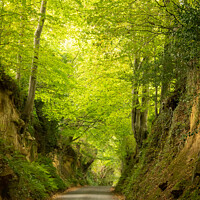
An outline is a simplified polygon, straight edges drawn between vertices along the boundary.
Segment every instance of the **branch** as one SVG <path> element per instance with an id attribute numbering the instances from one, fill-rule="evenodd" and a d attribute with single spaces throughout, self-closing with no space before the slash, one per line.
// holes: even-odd
<path id="1" fill-rule="evenodd" d="M 143 44 L 141 48 L 137 50 L 139 51 L 136 52 L 136 54 L 144 47 L 152 41 L 155 40 L 153 39 L 159 35 L 158 33 L 157 35 L 153 36 L 150 40 Z"/>
<path id="2" fill-rule="evenodd" d="M 158 28 L 170 30 L 173 30 L 173 27 L 167 27 L 162 25 L 158 25 L 153 22 L 147 20 L 147 24 L 148 23 L 152 25 L 157 27 Z M 144 25 L 144 27 L 145 27 L 145 26 Z"/>
<path id="3" fill-rule="evenodd" d="M 176 7 L 182 10 L 184 10 L 182 6 L 179 5 L 173 1 L 170 1 L 176 6 L 178 6 Z"/>
<path id="4" fill-rule="evenodd" d="M 0 43 L 0 46 L 4 46 L 10 44 L 10 42 L 6 42 L 8 43 Z"/>
<path id="5" fill-rule="evenodd" d="M 161 8 L 165 8 L 166 12 L 170 15 L 173 16 L 176 21 L 183 26 L 184 26 L 177 18 L 175 15 L 176 14 L 171 13 L 167 8 L 166 4 L 162 5 L 156 0 L 155 1 Z M 172 1 L 176 6 L 178 4 L 176 4 Z"/>
<path id="6" fill-rule="evenodd" d="M 164 8 L 165 7 L 167 6 L 165 5 L 158 4 L 160 3 L 156 0 L 155 1 L 159 6 L 160 7 Z"/>
<path id="7" fill-rule="evenodd" d="M 98 122 L 98 120 L 94 122 L 93 123 L 93 124 L 88 126 L 84 131 L 83 133 L 87 132 L 90 128 L 96 124 L 96 122 Z M 73 142 L 77 140 L 82 137 L 83 134 L 81 134 L 81 135 L 72 140 L 71 142 Z M 79 128 L 80 128 L 80 127 L 79 126 Z"/>
<path id="8" fill-rule="evenodd" d="M 165 9 L 167 13 L 174 17 L 174 18 L 177 22 L 183 26 L 184 26 L 177 18 L 175 15 L 176 14 L 171 13 L 167 8 Z"/>
<path id="9" fill-rule="evenodd" d="M 74 63 L 76 59 L 77 59 L 79 54 L 80 54 L 80 51 L 78 51 L 76 55 L 71 62 Z"/>
<path id="10" fill-rule="evenodd" d="M 79 136 L 72 140 L 71 142 L 73 142 L 79 139 L 80 138 L 82 138 L 80 137 L 83 135 Z"/>

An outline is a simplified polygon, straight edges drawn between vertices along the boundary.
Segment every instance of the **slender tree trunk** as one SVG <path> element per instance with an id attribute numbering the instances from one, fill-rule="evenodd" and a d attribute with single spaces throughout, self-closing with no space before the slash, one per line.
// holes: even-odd
<path id="1" fill-rule="evenodd" d="M 169 38 L 169 36 L 166 36 L 165 41 L 166 41 L 165 44 L 164 48 L 163 63 L 162 75 L 161 92 L 161 97 L 160 101 L 161 105 L 160 104 L 160 109 L 162 109 L 164 101 L 166 97 L 169 90 L 170 81 L 171 77 L 170 75 L 172 72 L 172 68 L 171 63 L 170 61 L 171 57 L 169 53 L 169 51 L 170 43 L 168 42 Z"/>
<path id="2" fill-rule="evenodd" d="M 147 134 L 147 126 L 148 108 L 148 90 L 149 90 L 147 86 L 143 86 L 142 94 L 143 96 L 140 103 L 139 96 L 139 87 L 142 87 L 140 86 L 139 86 L 137 81 L 133 81 L 133 88 L 132 92 L 133 94 L 132 107 L 133 105 L 132 112 L 132 131 L 134 135 L 137 145 L 137 151 L 142 145 L 142 143 L 145 138 L 146 140 Z M 135 59 L 134 68 L 134 74 L 139 70 L 143 63 L 144 62 L 146 61 L 146 58 L 142 59 L 144 60 L 140 62 L 140 60 L 137 56 Z M 137 106 L 141 106 L 145 108 L 146 109 L 142 110 Z"/>
<path id="3" fill-rule="evenodd" d="M 17 61 L 18 65 L 17 69 L 16 78 L 19 85 L 20 83 L 21 75 L 22 61 L 22 57 L 20 51 L 21 50 L 19 50 L 17 58 Z M 20 38 L 19 43 L 19 48 L 23 47 L 22 46 L 22 42 L 21 40 L 23 36 L 24 27 L 23 20 L 23 16 L 20 17 L 21 21 L 20 27 L 21 29 L 21 33 L 19 34 Z"/>
<path id="4" fill-rule="evenodd" d="M 20 19 L 21 21 L 20 26 L 20 30 L 19 37 L 20 35 L 19 44 L 19 49 L 23 48 L 22 47 L 22 39 L 24 35 L 24 28 L 25 26 L 24 21 L 25 17 L 24 14 L 26 7 L 26 0 L 23 0 L 21 3 L 22 8 L 21 9 L 21 14 Z M 17 61 L 18 65 L 17 68 L 16 79 L 19 85 L 20 85 L 21 73 L 22 65 L 23 59 L 22 61 L 22 56 L 20 50 L 19 51 L 17 57 Z"/>
<path id="5" fill-rule="evenodd" d="M 19 53 L 18 55 L 18 57 L 17 61 L 18 65 L 16 77 L 18 84 L 20 84 L 21 76 L 21 71 L 22 61 L 22 57 Z"/>
<path id="6" fill-rule="evenodd" d="M 170 35 L 169 31 L 168 33 L 165 37 L 164 53 L 163 58 L 163 64 L 162 79 L 161 90 L 160 107 L 160 111 L 161 111 L 163 107 L 164 99 L 166 98 L 169 87 L 169 81 L 171 77 L 169 77 L 169 70 L 171 67 L 170 65 L 169 67 L 169 62 L 171 66 L 171 63 L 169 59 L 170 57 L 168 50 L 169 52 L 169 45 L 170 47 L 169 41 Z M 166 22 L 170 23 L 170 20 L 168 14 L 166 14 L 165 18 Z M 164 2 L 166 7 L 170 2 L 170 0 L 165 0 L 162 2 Z"/>
<path id="7" fill-rule="evenodd" d="M 158 115 L 158 82 L 157 79 L 158 79 L 157 75 L 158 77 L 157 72 L 157 65 L 155 64 L 156 62 L 155 53 L 154 51 L 154 70 L 155 74 L 154 72 L 155 83 L 154 81 L 155 87 L 155 96 L 154 100 L 155 104 L 155 117 L 159 116 Z"/>
<path id="8" fill-rule="evenodd" d="M 137 108 L 137 105 L 139 105 L 138 94 L 138 93 L 137 89 L 133 89 L 133 99 L 132 104 L 133 108 L 132 109 L 132 131 L 134 135 L 136 142 L 137 143 L 139 143 L 140 139 L 139 135 L 140 129 L 140 109 Z"/>
<path id="9" fill-rule="evenodd" d="M 34 52 L 32 66 L 31 70 L 31 74 L 29 82 L 29 88 L 27 100 L 24 111 L 24 115 L 25 121 L 28 121 L 30 117 L 31 113 L 33 109 L 35 94 L 36 86 L 37 72 L 39 55 L 40 41 L 40 39 L 41 35 L 45 20 L 47 0 L 42 0 L 40 13 L 41 15 L 38 22 L 38 26 L 35 32 L 34 43 Z"/>
<path id="10" fill-rule="evenodd" d="M 133 96 L 132 103 L 132 131 L 134 135 L 136 142 L 137 143 L 139 143 L 139 134 L 138 134 L 140 127 L 140 110 L 136 107 L 139 105 L 138 92 L 138 86 L 137 81 L 133 80 L 133 87 L 132 92 Z M 133 73 L 134 75 L 137 70 L 138 70 L 139 66 L 139 58 L 136 56 L 134 63 L 133 69 Z"/>
<path id="11" fill-rule="evenodd" d="M 3 24 L 4 16 L 3 18 L 4 7 L 4 3 L 2 0 L 1 4 L 1 8 L 0 13 L 2 15 L 0 19 L 0 48 L 2 44 L 2 36 L 3 28 Z M 0 55 L 0 70 L 3 70 L 3 67 L 1 63 L 2 63 L 2 58 Z"/>
<path id="12" fill-rule="evenodd" d="M 157 118 L 158 114 L 158 86 L 155 86 L 155 115 Z"/>
<path id="13" fill-rule="evenodd" d="M 145 109 L 141 112 L 140 127 L 140 145 L 142 145 L 143 140 L 145 140 L 147 138 L 148 130 L 147 122 L 148 118 L 148 108 L 149 98 L 148 100 L 149 94 L 149 88 L 146 84 L 143 89 L 142 105 Z"/>

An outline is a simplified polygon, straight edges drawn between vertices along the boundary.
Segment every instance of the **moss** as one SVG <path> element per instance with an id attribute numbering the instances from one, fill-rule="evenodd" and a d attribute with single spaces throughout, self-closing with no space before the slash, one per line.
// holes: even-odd
<path id="1" fill-rule="evenodd" d="M 196 191 L 192 192 L 191 197 L 190 195 L 191 200 L 200 200 L 200 190 L 194 190 Z"/>
<path id="2" fill-rule="evenodd" d="M 181 198 L 179 199 L 184 200 L 189 200 L 187 199 L 192 200 L 200 200 L 200 190 L 192 187 L 188 187 L 187 191 L 186 189 L 185 191 Z"/>
<path id="3" fill-rule="evenodd" d="M 182 181 L 177 182 L 173 188 L 175 190 L 184 189 L 187 185 L 188 181 L 184 180 L 180 180 Z"/>
<path id="4" fill-rule="evenodd" d="M 187 185 L 187 181 L 186 180 L 182 180 L 178 182 L 177 182 L 173 188 L 171 192 L 171 193 L 174 197 L 174 198 L 178 199 L 184 192 L 184 190 Z"/>
<path id="5" fill-rule="evenodd" d="M 187 88 L 189 90 L 183 94 L 181 98 L 179 98 L 179 102 L 175 109 L 170 114 L 169 109 L 164 109 L 153 123 L 151 131 L 143 146 L 138 153 L 136 157 L 138 158 L 138 163 L 133 165 L 127 166 L 126 172 L 123 175 L 123 181 L 117 190 L 122 190 L 125 195 L 127 200 L 131 200 L 136 199 L 141 200 L 146 199 L 150 200 L 173 199 L 171 198 L 186 200 L 200 200 L 199 181 L 197 181 L 192 185 L 191 178 L 195 160 L 196 153 L 190 149 L 191 146 L 185 145 L 184 134 L 189 133 L 190 127 L 190 121 L 191 113 L 194 101 L 197 96 L 196 89 L 196 85 L 190 83 Z M 195 117 L 195 134 L 198 133 L 197 128 L 199 125 L 199 110 Z M 167 186 L 165 190 L 160 190 L 159 185 L 163 183 L 167 183 Z M 191 82 L 192 79 L 187 79 Z M 199 175 L 197 178 L 200 180 Z M 193 135 L 194 133 L 189 135 Z"/>
<path id="6" fill-rule="evenodd" d="M 159 199 L 161 196 L 161 190 L 160 189 L 156 189 L 156 190 L 153 195 L 152 198 L 153 199 Z"/>

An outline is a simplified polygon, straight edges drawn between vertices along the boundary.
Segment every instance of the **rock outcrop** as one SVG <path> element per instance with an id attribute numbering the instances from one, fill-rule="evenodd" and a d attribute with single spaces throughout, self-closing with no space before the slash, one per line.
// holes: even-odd
<path id="1" fill-rule="evenodd" d="M 0 73 L 0 200 L 16 200 L 19 196 L 28 195 L 33 192 L 32 196 L 38 196 L 36 199 L 45 198 L 47 193 L 64 187 L 62 180 L 68 184 L 86 184 L 86 178 L 85 176 L 89 167 L 94 160 L 96 153 L 88 153 L 88 155 L 80 152 L 80 148 L 87 152 L 91 151 L 96 152 L 88 143 L 86 149 L 83 142 L 81 147 L 73 146 L 69 143 L 65 142 L 67 139 L 62 137 L 58 130 L 58 121 L 50 121 L 43 113 L 42 108 L 43 104 L 41 101 L 37 101 L 35 105 L 36 112 L 28 127 L 25 132 L 25 124 L 21 117 L 20 106 L 23 110 L 23 99 L 15 82 L 8 76 L 1 72 Z M 27 183 L 26 177 L 23 177 L 23 169 L 27 170 L 24 175 L 31 180 L 35 180 L 37 175 L 37 171 L 33 166 L 37 167 L 44 179 L 55 180 L 55 183 L 49 183 L 50 191 L 43 186 L 37 186 L 35 182 Z M 37 158 L 43 156 L 43 160 Z M 30 178 L 33 173 L 33 179 Z M 34 191 L 28 191 L 32 189 Z"/>

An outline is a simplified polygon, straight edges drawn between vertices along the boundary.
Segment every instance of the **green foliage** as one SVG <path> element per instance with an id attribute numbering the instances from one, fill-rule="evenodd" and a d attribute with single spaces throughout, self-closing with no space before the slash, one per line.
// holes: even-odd
<path id="1" fill-rule="evenodd" d="M 54 119 L 50 119 L 44 110 L 45 105 L 44 104 L 41 100 L 37 100 L 36 102 L 35 100 L 35 106 L 34 119 L 32 122 L 34 130 L 32 132 L 38 143 L 38 152 L 43 154 L 44 155 L 49 153 L 50 152 L 51 152 L 57 147 L 58 143 L 59 136 L 60 136 L 58 128 L 58 122 Z M 30 133 L 30 128 L 29 131 Z"/>
<path id="2" fill-rule="evenodd" d="M 45 154 L 57 147 L 59 134 L 63 135 L 65 145 L 74 142 L 78 146 L 82 139 L 98 150 L 98 158 L 106 162 L 102 164 L 109 173 L 130 155 L 131 156 L 135 153 L 136 145 L 131 124 L 131 112 L 134 107 L 141 113 L 148 109 L 148 122 L 149 128 L 156 117 L 155 108 L 159 109 L 162 102 L 166 96 L 180 87 L 188 71 L 188 66 L 198 65 L 199 59 L 199 34 L 200 30 L 199 17 L 199 1 L 191 1 L 187 3 L 179 1 L 162 1 L 148 0 L 134 1 L 128 0 L 102 1 L 94 0 L 88 1 L 72 0 L 66 1 L 48 0 L 47 14 L 40 45 L 41 45 L 38 66 L 36 96 L 34 115 L 34 126 L 30 125 L 31 134 L 34 134 L 39 144 L 39 152 Z M 11 0 L 0 3 L 0 14 L 1 18 L 0 29 L 0 71 L 3 67 L 6 73 L 14 77 L 19 70 L 22 78 L 18 81 L 19 88 L 25 92 L 28 92 L 28 81 L 32 65 L 33 43 L 34 34 L 39 16 L 40 1 L 21 1 L 17 2 Z M 48 192 L 64 187 L 56 175 L 54 169 L 48 160 L 40 159 L 36 162 L 30 163 L 22 160 L 21 164 L 14 158 L 9 162 L 21 180 L 19 185 L 22 189 L 24 183 L 27 194 L 36 193 L 43 199 Z M 152 143 L 156 146 L 165 136 L 159 125 L 159 129 L 152 137 Z M 91 149 L 81 147 L 80 150 L 85 156 Z M 77 171 L 78 181 L 82 181 L 82 172 Z M 171 121 L 164 120 L 165 126 L 169 128 Z M 98 171 L 96 177 L 98 183 L 102 172 Z M 95 152 L 82 161 L 86 164 L 88 158 L 94 156 Z M 141 166 L 134 173 L 138 176 Z M 142 163 L 144 163 L 145 152 L 140 152 L 143 154 Z M 150 149 L 149 153 L 155 153 L 155 149 Z M 135 180 L 134 176 L 130 176 L 131 181 Z M 23 99 L 19 106 L 23 107 Z M 195 134 L 188 133 L 185 137 Z M 145 141 L 143 145 L 149 145 Z M 144 103 L 143 99 L 149 102 Z M 24 170 L 24 179 L 22 169 Z"/>
<path id="3" fill-rule="evenodd" d="M 182 54 L 184 55 L 183 59 L 189 62 L 190 62 L 190 66 L 198 65 L 197 64 L 197 60 L 195 59 L 199 59 L 199 50 L 200 52 L 199 45 L 200 39 L 199 34 L 200 30 L 200 26 L 198 18 L 200 11 L 200 6 L 198 1 L 193 1 L 191 2 L 186 2 L 180 6 L 177 10 L 177 16 L 179 20 L 177 31 L 176 30 L 175 34 L 177 37 L 177 47 L 182 49 Z"/>
<path id="4" fill-rule="evenodd" d="M 54 180 L 53 181 L 56 186 L 57 186 L 58 190 L 64 190 L 66 187 L 66 185 L 60 177 L 57 172 L 55 167 L 54 167 L 51 159 L 47 157 L 43 156 L 39 156 L 39 157 L 36 162 L 48 171 L 48 172 Z"/>
<path id="5" fill-rule="evenodd" d="M 114 172 L 115 170 L 114 169 L 107 166 L 99 166 L 99 167 L 98 171 L 94 171 L 94 167 L 93 170 L 88 172 L 87 175 L 87 180 L 89 185 L 104 186 L 110 186 L 114 184 L 114 181 L 116 184 L 116 176 L 115 178 L 116 174 Z"/>
<path id="6" fill-rule="evenodd" d="M 16 183 L 14 182 L 11 186 L 12 193 L 15 193 L 15 197 L 17 198 L 24 199 L 30 198 L 31 199 L 46 199 L 51 193 L 56 191 L 65 189 L 66 185 L 58 175 L 55 168 L 53 167 L 52 162 L 50 159 L 46 158 L 40 158 L 36 161 L 31 163 L 25 160 L 24 157 L 19 154 L 15 154 L 11 159 L 7 159 L 7 161 L 9 165 L 13 170 L 17 177 Z"/>
<path id="7" fill-rule="evenodd" d="M 198 200 L 199 199 L 199 195 L 200 195 L 199 189 L 194 188 L 192 187 L 188 187 L 180 198 L 181 200 L 185 200 L 189 199 L 194 200 Z"/>

